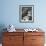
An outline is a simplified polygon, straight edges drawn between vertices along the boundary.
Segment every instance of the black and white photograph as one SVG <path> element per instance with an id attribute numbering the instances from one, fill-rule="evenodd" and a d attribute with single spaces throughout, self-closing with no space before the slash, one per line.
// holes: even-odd
<path id="1" fill-rule="evenodd" d="M 19 9 L 19 13 L 20 19 L 19 17 L 20 21 L 21 22 L 33 22 L 34 20 L 34 5 L 20 5 Z"/>

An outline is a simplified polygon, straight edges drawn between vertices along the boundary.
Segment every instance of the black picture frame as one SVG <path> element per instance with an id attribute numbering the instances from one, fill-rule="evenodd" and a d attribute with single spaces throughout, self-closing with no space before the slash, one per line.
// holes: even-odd
<path id="1" fill-rule="evenodd" d="M 34 5 L 19 5 L 19 21 L 23 23 L 35 22 L 34 21 Z"/>

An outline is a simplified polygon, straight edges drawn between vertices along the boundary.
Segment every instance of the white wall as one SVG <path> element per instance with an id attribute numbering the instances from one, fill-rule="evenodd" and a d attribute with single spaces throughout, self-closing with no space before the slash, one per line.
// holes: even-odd
<path id="1" fill-rule="evenodd" d="M 46 0 L 2 0 L 0 1 L 1 3 L 1 7 L 0 11 L 1 9 L 0 20 L 0 25 L 3 24 L 6 26 L 10 24 L 12 24 L 17 28 L 28 28 L 31 27 L 29 28 L 33 27 L 32 28 L 36 27 L 40 27 L 38 26 L 45 28 L 46 28 L 46 20 L 45 22 L 46 18 L 46 7 L 45 3 L 46 5 Z M 34 5 L 34 23 L 20 23 L 19 18 L 19 5 Z"/>

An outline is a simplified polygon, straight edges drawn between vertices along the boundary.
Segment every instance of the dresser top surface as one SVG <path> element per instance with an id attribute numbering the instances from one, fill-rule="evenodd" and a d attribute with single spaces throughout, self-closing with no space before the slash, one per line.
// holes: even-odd
<path id="1" fill-rule="evenodd" d="M 17 30 L 13 33 L 18 32 L 23 32 L 28 33 L 26 32 L 33 33 L 42 33 L 40 32 L 44 33 L 45 32 L 40 30 L 36 31 L 27 31 L 27 32 L 23 29 L 15 29 Z M 12 33 L 14 32 L 9 32 Z M 8 31 L 7 32 L 8 34 Z"/>

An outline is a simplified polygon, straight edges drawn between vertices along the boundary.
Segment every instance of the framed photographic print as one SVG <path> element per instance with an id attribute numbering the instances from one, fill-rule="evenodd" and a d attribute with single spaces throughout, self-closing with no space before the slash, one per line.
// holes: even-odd
<path id="1" fill-rule="evenodd" d="M 19 18 L 20 22 L 28 22 L 26 23 L 30 22 L 34 22 L 34 5 L 20 5 L 19 8 Z"/>

